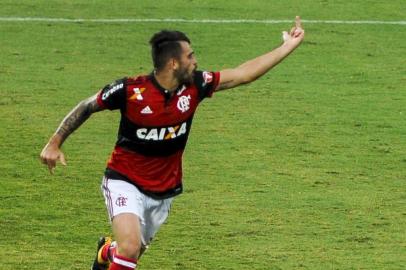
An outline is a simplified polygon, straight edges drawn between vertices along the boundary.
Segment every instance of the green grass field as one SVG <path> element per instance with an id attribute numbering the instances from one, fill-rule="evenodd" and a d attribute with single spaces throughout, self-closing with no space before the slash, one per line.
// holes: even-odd
<path id="1" fill-rule="evenodd" d="M 196 116 L 184 159 L 185 192 L 175 200 L 168 223 L 162 227 L 151 247 L 141 259 L 139 269 L 369 269 L 405 269 L 406 259 L 406 25 L 304 23 L 306 38 L 302 46 L 283 63 L 256 82 L 246 86 L 217 94 L 203 103 Z M 101 23 L 21 22 L 0 20 L 0 251 L 0 270 L 89 269 L 98 236 L 111 233 L 99 186 L 106 161 L 115 142 L 119 116 L 117 112 L 97 113 L 66 141 L 63 147 L 69 166 L 57 168 L 55 176 L 39 163 L 39 153 L 66 113 L 81 100 L 93 94 L 101 87 L 117 78 L 152 71 L 148 41 L 153 33 L 163 28 L 178 29 L 189 34 L 201 69 L 218 70 L 237 65 L 280 45 L 281 31 L 291 28 L 291 23 L 269 24 L 253 23 Z M 92 18 L 260 19 L 293 19 L 296 14 L 307 20 L 358 20 L 405 21 L 406 7 L 404 0 L 382 1 L 309 1 L 200 1 L 58 1 L 0 0 L 0 17 Z"/>

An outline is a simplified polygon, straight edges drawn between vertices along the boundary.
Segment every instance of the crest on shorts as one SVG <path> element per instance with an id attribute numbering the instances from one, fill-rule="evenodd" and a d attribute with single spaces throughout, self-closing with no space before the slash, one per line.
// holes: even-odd
<path id="1" fill-rule="evenodd" d="M 116 205 L 120 207 L 127 206 L 127 204 L 128 198 L 120 195 L 116 200 Z"/>

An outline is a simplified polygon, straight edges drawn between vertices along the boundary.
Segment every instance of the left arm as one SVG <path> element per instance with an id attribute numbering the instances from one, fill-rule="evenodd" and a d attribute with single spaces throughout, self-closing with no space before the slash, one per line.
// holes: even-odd
<path id="1" fill-rule="evenodd" d="M 304 31 L 301 25 L 300 17 L 296 16 L 296 25 L 291 29 L 290 33 L 283 32 L 284 43 L 279 47 L 265 54 L 248 61 L 233 69 L 227 69 L 220 71 L 220 81 L 215 91 L 218 91 L 231 88 L 254 81 L 266 73 L 279 63 L 299 46 L 304 37 Z"/>

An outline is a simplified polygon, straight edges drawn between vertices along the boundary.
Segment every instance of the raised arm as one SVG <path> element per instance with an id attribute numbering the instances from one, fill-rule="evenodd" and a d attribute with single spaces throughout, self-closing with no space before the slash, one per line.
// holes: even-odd
<path id="1" fill-rule="evenodd" d="M 265 54 L 248 61 L 235 68 L 227 69 L 220 71 L 220 79 L 219 84 L 216 89 L 216 91 L 228 89 L 244 84 L 246 84 L 256 80 L 279 63 L 299 46 L 304 37 L 304 31 L 301 25 L 301 21 L 299 16 L 297 15 L 295 25 L 289 33 L 285 31 L 283 33 L 283 44 L 279 47 Z"/>
<path id="2" fill-rule="evenodd" d="M 68 136 L 73 132 L 90 117 L 90 115 L 96 112 L 103 110 L 103 108 L 98 105 L 97 100 L 97 94 L 82 101 L 69 113 L 68 113 L 59 126 L 56 131 L 51 137 L 48 142 L 43 149 L 40 155 L 40 158 L 43 164 L 47 165 L 51 174 L 53 173 L 55 167 L 58 160 L 64 165 L 66 165 L 66 161 L 63 152 L 59 149 Z"/>

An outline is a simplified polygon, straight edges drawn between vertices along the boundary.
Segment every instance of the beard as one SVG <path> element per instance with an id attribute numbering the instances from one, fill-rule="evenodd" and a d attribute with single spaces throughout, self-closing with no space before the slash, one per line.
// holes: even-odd
<path id="1" fill-rule="evenodd" d="M 195 70 L 193 70 L 190 74 L 186 68 L 181 68 L 177 70 L 176 70 L 174 74 L 175 78 L 178 80 L 179 84 L 189 84 L 193 83 L 193 81 Z"/>

